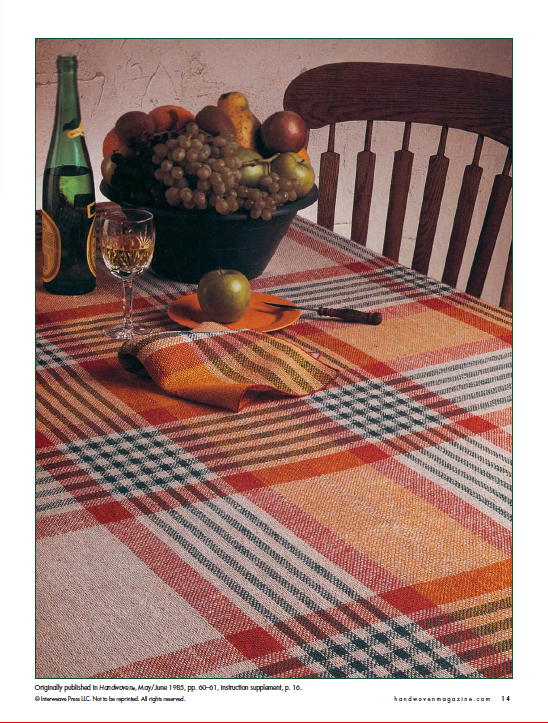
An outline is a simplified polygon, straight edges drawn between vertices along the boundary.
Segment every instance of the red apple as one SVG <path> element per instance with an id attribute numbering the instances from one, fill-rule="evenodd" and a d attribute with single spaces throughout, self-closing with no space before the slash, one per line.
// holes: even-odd
<path id="1" fill-rule="evenodd" d="M 263 123 L 261 127 L 261 139 L 264 145 L 269 151 L 276 152 L 297 152 L 306 145 L 307 129 L 305 122 L 300 115 L 292 111 L 278 111 L 267 118 Z"/>
<path id="2" fill-rule="evenodd" d="M 116 122 L 114 130 L 116 135 L 122 144 L 133 146 L 137 145 L 144 135 L 153 133 L 155 130 L 155 125 L 153 119 L 147 114 L 141 111 L 129 111 L 120 116 Z"/>
<path id="3" fill-rule="evenodd" d="M 106 156 L 103 160 L 100 168 L 102 177 L 109 187 L 111 183 L 112 176 L 116 168 L 116 164 L 112 161 L 110 156 Z"/>
<path id="4" fill-rule="evenodd" d="M 276 173 L 281 177 L 299 181 L 299 185 L 296 191 L 298 199 L 308 195 L 314 185 L 315 177 L 315 173 L 312 165 L 305 160 L 302 156 L 297 153 L 291 152 L 281 153 L 271 164 L 271 170 Z"/>
<path id="5" fill-rule="evenodd" d="M 113 127 L 107 134 L 104 139 L 103 144 L 103 158 L 110 157 L 122 144 L 122 143 L 116 134 L 115 130 Z"/>

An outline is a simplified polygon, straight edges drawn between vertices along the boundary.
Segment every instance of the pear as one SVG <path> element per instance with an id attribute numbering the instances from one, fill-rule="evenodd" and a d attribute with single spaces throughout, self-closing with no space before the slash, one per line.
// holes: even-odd
<path id="1" fill-rule="evenodd" d="M 260 132 L 261 124 L 254 114 L 250 111 L 248 101 L 244 94 L 238 91 L 234 91 L 220 95 L 217 103 L 217 107 L 228 115 L 236 130 L 235 139 L 241 147 L 262 151 L 262 145 L 260 137 Z"/>

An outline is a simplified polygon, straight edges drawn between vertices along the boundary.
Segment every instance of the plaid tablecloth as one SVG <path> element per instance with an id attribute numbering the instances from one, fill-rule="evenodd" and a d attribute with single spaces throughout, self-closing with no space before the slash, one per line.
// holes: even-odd
<path id="1" fill-rule="evenodd" d="M 100 330 L 121 315 L 121 286 L 100 267 L 96 292 L 77 298 L 52 296 L 37 288 L 37 645 L 36 676 L 43 678 L 502 678 L 511 676 L 511 537 L 510 466 L 511 354 L 510 315 L 387 260 L 298 217 L 263 276 L 252 282 L 252 288 L 306 304 L 355 307 L 383 312 L 383 324 L 373 327 L 321 318 L 305 311 L 298 322 L 275 335 L 321 353 L 323 361 L 341 370 L 333 384 L 307 398 L 259 399 L 237 414 L 166 395 L 152 381 L 131 376 L 117 361 L 118 342 L 105 338 Z M 136 317 L 165 330 L 178 328 L 166 315 L 167 304 L 195 288 L 148 275 L 137 281 Z"/>

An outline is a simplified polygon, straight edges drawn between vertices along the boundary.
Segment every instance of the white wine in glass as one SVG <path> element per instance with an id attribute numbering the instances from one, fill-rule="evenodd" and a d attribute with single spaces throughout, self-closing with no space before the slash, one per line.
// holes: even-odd
<path id="1" fill-rule="evenodd" d="M 150 212 L 137 209 L 122 209 L 104 213 L 100 219 L 100 243 L 102 255 L 106 266 L 112 274 L 123 281 L 123 314 L 122 323 L 102 330 L 105 335 L 117 339 L 128 339 L 148 333 L 149 327 L 135 324 L 132 316 L 133 298 L 133 279 L 149 267 L 153 255 L 155 240 L 155 232 L 153 216 Z"/>

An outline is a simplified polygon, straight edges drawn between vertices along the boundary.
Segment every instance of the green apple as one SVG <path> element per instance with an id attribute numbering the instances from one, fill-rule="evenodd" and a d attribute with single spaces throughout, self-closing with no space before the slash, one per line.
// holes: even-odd
<path id="1" fill-rule="evenodd" d="M 315 173 L 313 167 L 301 156 L 297 153 L 291 152 L 286 152 L 281 154 L 271 162 L 271 170 L 276 173 L 281 177 L 299 181 L 299 185 L 296 190 L 298 199 L 307 195 L 311 190 L 314 184 L 315 178 Z"/>
<path id="2" fill-rule="evenodd" d="M 270 169 L 269 163 L 263 159 L 261 155 L 255 151 L 247 148 L 239 147 L 235 154 L 242 159 L 243 164 L 239 169 L 241 175 L 241 179 L 240 183 L 245 186 L 252 187 L 258 187 L 261 176 L 268 174 Z"/>
<path id="3" fill-rule="evenodd" d="M 249 282 L 245 275 L 235 270 L 217 269 L 207 273 L 200 279 L 197 290 L 198 302 L 207 319 L 224 323 L 231 323 L 241 318 L 249 306 L 251 297 L 251 290 Z"/>

